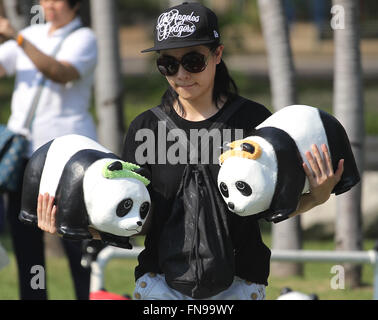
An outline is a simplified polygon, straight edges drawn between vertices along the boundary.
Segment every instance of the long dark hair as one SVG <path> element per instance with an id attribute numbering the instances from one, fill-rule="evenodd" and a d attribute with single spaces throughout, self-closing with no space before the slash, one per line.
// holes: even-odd
<path id="1" fill-rule="evenodd" d="M 73 9 L 77 4 L 83 2 L 80 0 L 68 0 L 68 3 L 71 9 Z"/>
<path id="2" fill-rule="evenodd" d="M 213 101 L 218 109 L 219 107 L 219 103 L 224 96 L 228 101 L 234 97 L 238 94 L 238 89 L 236 84 L 230 75 L 228 69 L 222 58 L 220 63 L 216 67 L 216 71 L 214 80 L 213 97 Z M 173 108 L 173 103 L 177 100 L 181 114 L 185 116 L 185 111 L 178 98 L 178 95 L 174 89 L 170 86 L 165 92 L 162 97 L 161 103 L 164 109 L 168 112 Z M 211 52 L 214 53 L 220 43 L 213 44 L 207 45 Z"/>

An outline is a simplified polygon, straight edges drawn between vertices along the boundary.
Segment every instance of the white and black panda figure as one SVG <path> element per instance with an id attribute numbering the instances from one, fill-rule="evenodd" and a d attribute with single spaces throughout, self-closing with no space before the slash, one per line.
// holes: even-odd
<path id="1" fill-rule="evenodd" d="M 222 195 L 230 210 L 241 216 L 249 216 L 254 215 L 258 218 L 264 218 L 269 221 L 279 222 L 288 218 L 297 208 L 301 195 L 309 191 L 309 183 L 302 166 L 304 160 L 310 167 L 304 154 L 311 149 L 311 144 L 316 144 L 319 149 L 322 144 L 326 144 L 330 153 L 334 170 L 336 170 L 340 159 L 344 159 L 344 169 L 341 179 L 332 191 L 336 195 L 346 192 L 360 181 L 360 177 L 345 129 L 336 118 L 325 112 L 313 107 L 302 105 L 292 105 L 282 109 L 272 115 L 257 127 L 251 135 L 242 140 L 235 141 L 229 144 L 230 149 L 222 154 L 220 158 L 221 166 L 218 177 L 218 186 Z"/>
<path id="2" fill-rule="evenodd" d="M 280 296 L 275 300 L 319 300 L 319 299 L 318 295 L 313 293 L 309 295 L 298 291 L 294 291 L 290 288 L 283 288 L 280 293 Z"/>
<path id="3" fill-rule="evenodd" d="M 24 176 L 21 210 L 19 217 L 22 222 L 33 224 L 37 224 L 37 205 L 38 195 L 48 193 L 55 198 L 55 203 L 57 207 L 56 222 L 57 232 L 65 238 L 74 240 L 91 239 L 92 237 L 88 230 L 89 226 L 99 231 L 104 242 L 120 247 L 131 248 L 128 238 L 140 232 L 150 210 L 151 200 L 147 187 L 150 182 L 147 178 L 148 174 L 136 165 L 124 162 L 115 155 L 98 143 L 86 137 L 78 135 L 67 135 L 55 139 L 38 149 L 32 156 L 27 165 Z"/>

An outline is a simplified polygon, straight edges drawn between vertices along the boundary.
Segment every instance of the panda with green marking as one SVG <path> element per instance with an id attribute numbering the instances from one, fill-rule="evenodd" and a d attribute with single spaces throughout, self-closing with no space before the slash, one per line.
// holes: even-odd
<path id="1" fill-rule="evenodd" d="M 104 242 L 108 244 L 127 248 L 131 247 L 128 241 L 129 237 L 140 233 L 150 211 L 151 201 L 147 187 L 150 182 L 146 176 L 147 172 L 138 166 L 130 163 L 123 162 L 115 155 L 98 143 L 86 137 L 78 135 L 67 135 L 55 139 L 38 149 L 32 156 L 27 165 L 24 176 L 20 220 L 26 223 L 37 224 L 37 205 L 38 195 L 48 193 L 55 198 L 55 203 L 57 207 L 56 222 L 57 232 L 67 239 L 79 240 L 92 238 L 88 226 L 98 230 Z"/>

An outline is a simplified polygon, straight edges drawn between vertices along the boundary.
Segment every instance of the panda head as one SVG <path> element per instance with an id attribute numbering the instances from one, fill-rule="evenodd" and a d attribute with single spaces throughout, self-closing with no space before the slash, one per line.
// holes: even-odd
<path id="1" fill-rule="evenodd" d="M 112 159 L 101 159 L 92 164 L 85 174 L 83 185 L 85 202 L 89 219 L 91 225 L 98 230 L 120 236 L 131 236 L 140 232 L 145 221 L 150 211 L 151 201 L 147 187 L 149 180 L 138 173 L 139 166 Z"/>
<path id="2" fill-rule="evenodd" d="M 252 136 L 245 139 L 233 142 L 229 145 L 231 149 L 221 155 L 220 159 L 221 167 L 218 176 L 218 187 L 229 209 L 233 212 L 241 216 L 247 216 L 259 213 L 268 209 L 271 203 L 274 194 L 277 177 L 277 163 L 273 147 L 263 138 L 256 136 Z"/>

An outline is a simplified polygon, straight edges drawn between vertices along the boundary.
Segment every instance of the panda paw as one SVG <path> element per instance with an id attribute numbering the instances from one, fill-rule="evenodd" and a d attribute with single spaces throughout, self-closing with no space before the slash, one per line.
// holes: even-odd
<path id="1" fill-rule="evenodd" d="M 117 236 L 115 235 L 104 232 L 101 232 L 99 231 L 101 238 L 102 241 L 107 245 L 109 245 L 126 249 L 131 249 L 133 248 L 130 242 L 129 243 L 130 238 L 128 237 Z"/>

